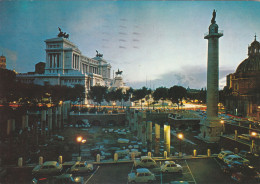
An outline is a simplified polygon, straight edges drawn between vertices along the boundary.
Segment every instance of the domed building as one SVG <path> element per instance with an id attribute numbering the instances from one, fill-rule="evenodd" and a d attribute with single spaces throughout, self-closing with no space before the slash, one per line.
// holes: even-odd
<path id="1" fill-rule="evenodd" d="M 235 73 L 227 75 L 227 84 L 228 88 L 232 88 L 232 95 L 227 99 L 226 103 L 226 107 L 228 111 L 232 114 L 241 116 L 246 117 L 253 117 L 259 120 L 260 118 L 260 43 L 256 39 L 255 35 L 255 39 L 248 48 L 248 58 L 241 62 L 237 68 Z"/>
<path id="2" fill-rule="evenodd" d="M 2 55 L 1 57 L 0 55 L 0 68 L 5 69 L 6 69 L 6 57 Z"/>

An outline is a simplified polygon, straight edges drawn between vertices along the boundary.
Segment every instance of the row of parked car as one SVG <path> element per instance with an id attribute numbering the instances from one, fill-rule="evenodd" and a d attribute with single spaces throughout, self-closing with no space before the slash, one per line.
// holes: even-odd
<path id="1" fill-rule="evenodd" d="M 60 183 L 58 182 L 65 183 L 63 182 L 61 181 L 67 181 L 66 183 L 79 183 L 83 182 L 83 178 L 82 178 L 77 175 L 83 175 L 85 174 L 93 171 L 93 164 L 88 163 L 85 161 L 76 161 L 78 162 L 73 161 L 69 162 L 65 162 L 62 164 L 60 164 L 56 161 L 46 161 L 41 165 L 37 165 L 32 171 L 32 175 L 34 176 L 33 183 Z M 76 175 L 76 177 L 72 176 Z"/>
<path id="2" fill-rule="evenodd" d="M 152 168 L 159 167 L 156 162 L 157 161 L 153 160 L 150 156 L 143 156 L 139 159 L 136 159 L 134 162 L 134 166 L 136 169 L 136 171 L 129 174 L 128 175 L 128 182 L 131 183 L 147 183 L 152 182 L 156 180 L 154 173 L 153 173 L 147 168 Z M 160 171 L 166 173 L 175 173 L 182 174 L 183 169 L 181 165 L 177 164 L 173 161 L 165 161 L 160 167 Z"/>
<path id="3" fill-rule="evenodd" d="M 242 151 L 238 154 L 235 154 L 234 152 L 227 150 L 223 151 L 222 151 L 218 154 L 218 158 L 223 161 L 221 168 L 222 169 L 224 173 L 228 174 L 233 179 L 239 182 L 246 181 L 250 183 L 259 182 L 260 182 L 260 174 L 253 166 L 249 165 L 250 163 L 250 161 L 244 157 L 248 156 L 252 156 L 250 152 Z"/>

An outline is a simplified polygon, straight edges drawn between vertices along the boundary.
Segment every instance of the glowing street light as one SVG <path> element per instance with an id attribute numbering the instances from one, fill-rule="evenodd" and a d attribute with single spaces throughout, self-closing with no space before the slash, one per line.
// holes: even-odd
<path id="1" fill-rule="evenodd" d="M 179 155 L 181 158 L 182 154 L 181 147 L 181 143 L 184 137 L 183 133 L 178 133 L 177 136 L 179 140 L 180 150 Z"/>
<path id="2" fill-rule="evenodd" d="M 117 104 L 114 102 L 112 103 L 113 107 L 114 110 L 114 106 Z"/>
<path id="3" fill-rule="evenodd" d="M 77 138 L 77 142 L 80 143 L 82 141 L 83 137 L 82 136 L 78 136 Z"/>
<path id="4" fill-rule="evenodd" d="M 220 120 L 220 122 L 222 125 L 222 130 L 221 134 L 222 136 L 225 131 L 225 121 L 224 120 Z"/>
<path id="5" fill-rule="evenodd" d="M 86 143 L 86 139 L 82 139 L 84 138 L 81 136 L 77 136 L 77 138 L 76 139 L 79 145 L 79 158 L 81 155 L 81 151 L 80 146 L 82 142 L 82 144 Z"/>
<path id="6" fill-rule="evenodd" d="M 257 135 L 257 133 L 255 132 L 251 132 L 251 136 L 254 137 L 258 136 Z"/>
<path id="7" fill-rule="evenodd" d="M 251 132 L 250 134 L 252 139 L 251 152 L 254 153 L 255 149 L 255 139 L 257 135 L 257 132 Z"/>

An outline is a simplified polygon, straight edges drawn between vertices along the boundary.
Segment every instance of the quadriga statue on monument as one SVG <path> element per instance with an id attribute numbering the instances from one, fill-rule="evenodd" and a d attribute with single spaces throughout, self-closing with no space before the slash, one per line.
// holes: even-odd
<path id="1" fill-rule="evenodd" d="M 63 33 L 61 30 L 62 29 L 58 27 L 59 31 L 60 31 L 58 35 L 58 37 L 60 37 L 69 38 L 69 34 L 66 34 L 66 32 Z"/>

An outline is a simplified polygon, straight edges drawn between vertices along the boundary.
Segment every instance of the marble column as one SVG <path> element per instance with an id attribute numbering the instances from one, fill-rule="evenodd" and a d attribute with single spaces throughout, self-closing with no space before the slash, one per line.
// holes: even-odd
<path id="1" fill-rule="evenodd" d="M 53 125 L 54 130 L 57 130 L 58 128 L 58 117 L 57 119 L 58 111 L 58 107 L 55 108 L 54 117 L 54 127 Z"/>
<path id="2" fill-rule="evenodd" d="M 152 123 L 153 125 L 152 121 L 149 121 L 145 124 L 147 124 L 147 130 L 146 128 L 147 134 L 147 147 L 149 152 L 153 151 L 152 150 Z"/>
<path id="3" fill-rule="evenodd" d="M 199 136 L 204 140 L 208 142 L 218 142 L 220 138 L 221 132 L 221 125 L 220 121 L 218 117 L 218 106 L 219 98 L 218 94 L 219 86 L 219 38 L 223 36 L 223 33 L 218 31 L 218 25 L 217 25 L 215 20 L 216 16 L 216 12 L 214 10 L 213 14 L 215 14 L 215 18 L 211 20 L 211 24 L 209 27 L 209 32 L 205 35 L 204 39 L 208 39 L 208 47 L 207 70 L 207 116 L 206 120 L 203 120 L 201 124 L 201 133 Z"/>
<path id="4" fill-rule="evenodd" d="M 155 155 L 158 156 L 159 156 L 160 142 L 160 124 L 156 123 L 155 126 Z"/>
<path id="5" fill-rule="evenodd" d="M 41 113 L 41 135 L 45 135 L 46 131 L 45 132 L 46 124 L 46 110 L 42 110 Z"/>
<path id="6" fill-rule="evenodd" d="M 53 123 L 52 120 L 53 122 L 52 115 L 52 108 L 49 108 L 48 111 L 48 127 L 50 132 L 51 132 L 53 128 L 53 124 L 52 126 Z"/>
<path id="7" fill-rule="evenodd" d="M 61 110 L 61 106 L 58 106 L 57 108 L 58 112 L 57 113 L 58 127 L 59 131 L 61 128 L 62 121 Z"/>
<path id="8" fill-rule="evenodd" d="M 142 123 L 142 146 L 146 147 L 147 143 L 147 139 L 146 134 L 147 136 L 146 131 L 146 127 L 147 129 L 146 124 L 146 123 L 144 120 Z"/>
<path id="9" fill-rule="evenodd" d="M 24 128 L 28 127 L 28 115 L 23 115 L 22 118 L 22 129 L 26 129 Z"/>
<path id="10" fill-rule="evenodd" d="M 167 155 L 170 156 L 170 125 L 166 125 L 165 123 L 164 128 L 164 150 L 167 151 Z"/>

